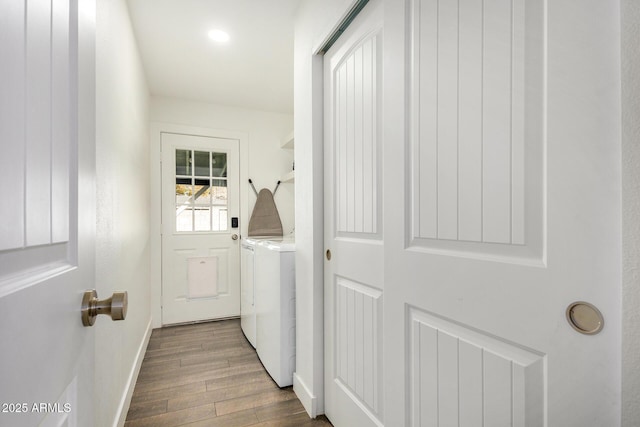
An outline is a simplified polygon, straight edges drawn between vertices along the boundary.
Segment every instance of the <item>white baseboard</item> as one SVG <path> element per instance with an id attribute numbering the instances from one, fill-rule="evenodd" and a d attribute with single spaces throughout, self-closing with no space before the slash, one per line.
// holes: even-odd
<path id="1" fill-rule="evenodd" d="M 303 405 L 306 411 L 311 418 L 315 418 L 319 415 L 317 411 L 317 397 L 315 397 L 297 374 L 294 371 L 293 378 L 293 389 L 298 398 Z"/>
<path id="2" fill-rule="evenodd" d="M 126 387 L 126 391 L 121 400 L 119 405 L 116 420 L 117 420 L 116 427 L 123 427 L 125 423 L 126 418 L 130 405 L 132 397 L 143 360 L 151 336 L 152 328 L 152 324 L 150 319 L 143 339 L 137 352 L 136 359 L 129 376 Z"/>

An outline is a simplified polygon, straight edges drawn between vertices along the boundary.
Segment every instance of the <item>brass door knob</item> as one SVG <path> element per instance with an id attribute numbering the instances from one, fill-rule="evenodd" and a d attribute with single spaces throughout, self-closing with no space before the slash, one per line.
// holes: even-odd
<path id="1" fill-rule="evenodd" d="M 119 320 L 124 320 L 126 316 L 128 304 L 128 295 L 126 291 L 117 291 L 113 293 L 112 297 L 102 300 L 98 300 L 97 294 L 96 290 L 87 290 L 84 294 L 81 307 L 81 312 L 82 322 L 84 326 L 92 326 L 95 322 L 96 317 L 100 314 L 109 315 L 114 321 Z"/>

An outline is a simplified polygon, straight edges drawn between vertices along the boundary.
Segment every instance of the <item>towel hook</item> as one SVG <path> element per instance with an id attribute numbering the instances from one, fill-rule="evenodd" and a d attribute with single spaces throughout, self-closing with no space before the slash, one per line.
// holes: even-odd
<path id="1" fill-rule="evenodd" d="M 258 192 L 255 187 L 251 179 L 248 179 L 249 184 L 250 184 L 253 191 L 257 198 L 258 195 Z M 273 195 L 275 195 L 281 183 L 281 182 L 279 179 L 275 188 L 272 192 Z"/>
<path id="2" fill-rule="evenodd" d="M 277 184 L 274 190 L 273 191 L 273 192 L 274 197 L 281 183 L 280 179 L 279 181 L 278 179 Z"/>
<path id="3" fill-rule="evenodd" d="M 251 179 L 249 179 L 248 182 L 250 183 L 251 187 L 253 190 L 257 198 L 258 194 L 258 193 Z"/>

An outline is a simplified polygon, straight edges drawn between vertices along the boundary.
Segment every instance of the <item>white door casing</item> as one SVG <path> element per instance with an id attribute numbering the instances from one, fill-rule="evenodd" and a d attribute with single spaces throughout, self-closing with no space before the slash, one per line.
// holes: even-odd
<path id="1" fill-rule="evenodd" d="M 0 8 L 0 54 L 3 64 L 0 74 L 0 192 L 5 199 L 0 208 L 0 338 L 2 344 L 0 355 L 0 424 L 13 426 L 54 425 L 80 426 L 93 424 L 94 389 L 93 384 L 94 330 L 82 326 L 80 312 L 83 291 L 94 284 L 95 197 L 95 2 L 57 0 L 52 2 L 5 1 Z"/>
<path id="2" fill-rule="evenodd" d="M 383 224 L 381 111 L 382 81 L 382 1 L 372 0 L 364 9 L 347 30 L 324 56 L 325 155 L 325 247 L 331 254 L 331 260 L 325 260 L 325 412 L 336 426 L 370 426 L 383 425 L 385 406 L 383 400 L 382 320 L 384 283 L 383 255 L 385 234 Z"/>
<path id="3" fill-rule="evenodd" d="M 620 424 L 620 168 L 618 35 L 619 11 L 616 2 L 536 1 L 479 1 L 385 0 L 384 133 L 385 170 L 403 171 L 385 174 L 385 287 L 384 338 L 385 424 L 420 426 L 612 426 Z M 570 303 L 583 300 L 596 305 L 604 316 L 604 328 L 598 335 L 583 335 L 570 328 L 564 312 Z"/>
<path id="4" fill-rule="evenodd" d="M 240 196 L 239 191 L 239 140 L 164 132 L 161 134 L 162 156 L 162 324 L 170 324 L 236 316 L 240 315 L 240 233 L 239 228 L 231 228 L 231 217 L 239 217 Z M 188 150 L 193 152 L 223 154 L 226 158 L 226 170 L 216 172 L 215 155 L 211 159 L 212 167 L 198 175 L 194 163 L 190 171 L 182 171 L 180 176 L 196 185 L 192 194 L 185 193 L 179 201 L 176 195 L 176 150 Z M 197 221 L 192 224 L 192 231 L 177 231 L 177 212 L 181 216 L 188 215 L 194 220 L 197 210 L 185 209 L 189 205 L 209 213 L 208 222 L 214 226 L 207 231 L 197 225 Z M 210 181 L 225 181 L 226 191 L 222 198 L 226 197 L 226 210 L 219 211 L 216 205 L 216 195 L 204 186 L 198 187 L 199 180 Z M 190 279 L 195 281 L 197 276 L 202 277 L 200 283 L 205 287 L 199 292 L 192 286 L 190 294 L 188 283 Z M 203 194 L 198 194 L 198 188 L 204 190 Z M 237 235 L 237 240 L 232 240 L 232 235 Z M 222 212 L 218 217 L 214 212 Z"/>

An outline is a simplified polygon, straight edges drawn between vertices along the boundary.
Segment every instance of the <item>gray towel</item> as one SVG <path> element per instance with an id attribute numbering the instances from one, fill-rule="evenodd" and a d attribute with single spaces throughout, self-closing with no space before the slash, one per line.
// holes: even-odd
<path id="1" fill-rule="evenodd" d="M 281 220 L 276 206 L 274 200 L 273 195 L 270 190 L 263 188 L 259 193 L 249 222 L 248 233 L 249 236 L 283 236 L 283 230 Z"/>

